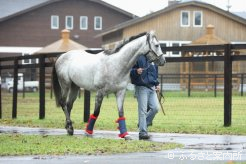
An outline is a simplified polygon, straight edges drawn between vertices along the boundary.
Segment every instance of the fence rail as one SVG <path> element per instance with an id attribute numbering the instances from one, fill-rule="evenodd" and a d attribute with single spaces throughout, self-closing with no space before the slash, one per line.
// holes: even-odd
<path id="1" fill-rule="evenodd" d="M 218 73 L 209 74 L 203 73 L 180 73 L 176 74 L 175 73 L 171 74 L 159 74 L 160 83 L 163 85 L 161 85 L 161 89 L 162 91 L 169 90 L 182 90 L 186 89 L 189 97 L 191 96 L 192 89 L 193 90 L 206 90 L 204 91 L 213 90 L 214 92 L 214 97 L 218 96 L 217 95 L 217 91 L 220 90 L 224 89 L 224 74 Z M 232 84 L 233 89 L 239 92 L 242 97 L 246 91 L 246 84 L 244 84 L 244 82 L 246 77 L 246 73 L 233 73 L 232 75 L 232 79 L 237 81 L 239 82 L 232 82 L 233 86 Z M 163 82 L 164 80 L 168 81 L 169 80 L 174 80 L 172 79 L 177 79 L 179 80 L 178 84 L 177 82 L 171 84 L 167 82 Z M 192 80 L 196 80 L 198 79 L 202 82 L 192 82 Z M 181 82 L 181 81 L 185 81 L 186 82 Z M 172 86 L 174 87 L 176 88 L 172 88 Z M 166 87 L 163 86 L 167 85 L 166 86 Z M 170 88 L 167 87 L 171 86 L 170 87 Z"/>
<path id="2" fill-rule="evenodd" d="M 238 50 L 242 49 L 246 49 L 246 44 L 226 44 L 224 45 L 214 45 L 192 46 L 168 47 L 162 47 L 163 51 L 179 51 L 183 53 L 188 52 L 201 52 L 205 51 L 210 52 L 220 51 L 224 52 L 224 56 L 213 56 L 191 57 L 166 57 L 167 62 L 173 63 L 188 62 L 201 62 L 212 61 L 216 62 L 219 61 L 224 62 L 224 71 L 223 75 L 224 83 L 224 126 L 231 126 L 231 117 L 232 95 L 232 79 L 234 75 L 232 73 L 232 63 L 235 61 L 246 61 L 246 55 L 232 55 L 232 52 Z M 13 70 L 14 74 L 13 102 L 12 107 L 12 118 L 17 118 L 17 87 L 18 69 L 24 69 L 37 68 L 39 71 L 39 118 L 44 120 L 45 116 L 45 72 L 47 67 L 52 67 L 53 63 L 45 59 L 49 58 L 56 57 L 61 54 L 55 53 L 51 54 L 38 55 L 26 56 L 21 56 L 0 58 L 0 75 L 2 70 L 11 69 Z M 26 59 L 38 59 L 38 63 L 31 64 L 27 64 L 23 65 L 20 61 Z M 85 106 L 84 121 L 87 121 L 89 117 L 90 108 Z M 89 105 L 91 103 L 88 103 L 90 94 L 86 91 L 84 97 L 86 97 L 84 101 L 86 100 L 85 104 Z M 0 91 L 0 118 L 2 118 L 2 109 L 1 88 Z M 241 77 L 242 81 L 244 80 L 245 74 L 242 74 Z M 193 75 L 188 75 L 188 78 L 192 78 Z M 190 89 L 190 81 L 188 85 Z M 13 64 L 9 64 L 10 61 Z M 190 95 L 190 92 L 187 93 Z"/>

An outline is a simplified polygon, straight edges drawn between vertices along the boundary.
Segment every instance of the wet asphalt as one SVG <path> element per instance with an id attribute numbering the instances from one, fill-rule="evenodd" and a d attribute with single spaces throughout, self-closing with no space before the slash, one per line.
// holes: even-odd
<path id="1" fill-rule="evenodd" d="M 180 163 L 184 164 L 209 163 L 214 164 L 235 163 L 246 163 L 246 136 L 226 135 L 214 135 L 192 134 L 161 133 L 150 133 L 152 142 L 172 142 L 184 144 L 184 148 L 180 149 L 171 150 L 155 152 L 122 154 L 106 155 L 85 155 L 63 156 L 17 156 L 19 157 L 10 156 L 0 157 L 0 163 L 13 164 L 18 164 L 22 163 L 29 164 L 46 164 L 50 163 L 54 164 L 77 163 L 93 163 L 97 164 L 126 163 L 132 163 L 136 164 L 139 163 L 143 164 L 148 163 L 160 164 L 167 163 Z M 0 133 L 14 133 L 30 135 L 67 135 L 66 130 L 64 129 L 33 128 L 23 127 L 0 126 Z M 118 139 L 118 131 L 107 131 L 95 130 L 93 137 L 96 138 L 107 138 Z M 133 140 L 138 140 L 138 132 L 129 132 Z M 73 135 L 84 135 L 84 130 L 75 130 Z"/>

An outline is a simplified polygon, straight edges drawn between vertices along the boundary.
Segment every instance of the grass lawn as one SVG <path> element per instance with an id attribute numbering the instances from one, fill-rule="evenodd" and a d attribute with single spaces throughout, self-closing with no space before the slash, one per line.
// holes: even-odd
<path id="1" fill-rule="evenodd" d="M 157 114 L 152 127 L 148 128 L 150 132 L 196 133 L 207 134 L 231 134 L 246 135 L 246 113 L 245 106 L 246 104 L 245 97 L 237 96 L 233 96 L 232 114 L 232 126 L 228 127 L 223 127 L 223 95 L 218 93 L 218 97 L 213 97 L 212 93 L 197 93 L 193 92 L 191 97 L 187 97 L 186 93 L 182 92 L 167 92 L 165 95 L 164 107 L 166 115 L 164 116 L 161 111 Z M 126 141 L 122 140 L 86 138 L 82 136 L 43 136 L 21 135 L 14 135 L 0 134 L 0 156 L 9 155 L 31 155 L 42 154 L 55 155 L 78 154 L 110 154 L 114 153 L 156 151 L 170 149 L 182 146 L 174 143 L 156 143 L 140 141 Z M 0 125 L 7 125 L 33 127 L 56 128 L 64 128 L 65 117 L 63 111 L 55 106 L 55 100 L 50 98 L 49 92 L 46 93 L 46 110 L 45 119 L 39 120 L 39 96 L 38 92 L 34 93 L 26 93 L 25 98 L 23 98 L 21 93 L 18 94 L 18 103 L 17 118 L 12 120 L 12 95 L 6 92 L 2 93 L 2 119 L 0 119 Z M 114 122 L 118 117 L 117 107 L 114 95 L 108 95 L 103 102 L 100 115 L 95 125 L 95 130 L 117 130 L 118 125 Z M 128 131 L 138 131 L 137 126 L 138 119 L 137 112 L 137 102 L 134 96 L 133 92 L 128 92 L 126 96 L 124 106 L 125 110 L 125 114 Z M 83 97 L 76 99 L 71 117 L 75 129 L 84 129 L 86 123 L 83 122 Z M 92 93 L 91 102 L 91 113 L 93 112 L 94 104 L 94 97 L 95 93 Z"/>
<path id="2" fill-rule="evenodd" d="M 52 136 L 28 135 L 18 135 L 0 134 L 0 156 L 7 156 L 12 155 L 10 156 L 23 155 L 71 155 L 80 154 L 93 155 L 114 154 L 119 153 L 142 152 L 149 152 L 158 151 L 177 148 L 183 145 L 172 143 L 163 143 L 140 141 L 132 140 L 126 141 L 122 139 L 101 139 L 91 138 L 80 136 Z"/>
<path id="3" fill-rule="evenodd" d="M 124 139 L 106 139 L 90 138 L 76 135 L 72 136 L 62 135 L 64 136 L 46 136 L 48 135 L 40 136 L 38 135 L 0 134 L 0 156 L 32 155 L 67 155 L 76 154 L 97 155 L 121 153 L 142 152 L 151 152 L 177 148 L 182 146 L 181 144 L 169 143 L 163 143 L 140 141 L 133 140 L 129 141 L 125 141 Z M 12 109 L 12 95 L 8 93 L 4 93 L 3 100 L 3 119 L 0 119 L 0 125 L 28 126 L 29 127 L 49 127 L 64 128 L 64 122 L 65 118 L 62 110 L 55 107 L 54 98 L 50 99 L 47 94 L 46 105 L 46 118 L 42 120 L 38 119 L 38 93 L 27 93 L 24 99 L 20 93 L 18 99 L 18 112 L 17 119 L 11 119 Z M 80 107 L 83 106 L 82 98 L 76 101 L 74 108 L 72 117 L 74 121 L 74 127 L 80 129 L 84 129 L 85 125 L 82 121 L 83 115 L 83 109 Z M 114 127 L 110 130 L 116 130 L 116 125 L 114 122 Z M 110 129 L 109 126 L 105 128 L 101 127 L 100 129 Z M 99 123 L 102 127 L 101 121 Z"/>
<path id="4" fill-rule="evenodd" d="M 238 95 L 233 96 L 232 104 L 232 126 L 228 127 L 223 127 L 224 121 L 223 97 L 219 92 L 217 97 L 213 97 L 213 93 L 197 93 L 193 92 L 191 97 L 187 97 L 184 92 L 167 92 L 165 95 L 164 107 L 166 115 L 164 116 L 162 112 L 159 112 L 153 122 L 153 126 L 148 129 L 152 132 L 163 132 L 186 133 L 217 134 L 231 134 L 246 135 L 246 107 L 245 109 L 246 101 L 246 97 L 236 96 Z M 45 119 L 41 120 L 39 118 L 38 92 L 36 93 L 26 93 L 25 98 L 22 98 L 22 94 L 19 92 L 18 103 L 17 119 L 11 119 L 12 109 L 12 95 L 8 93 L 4 93 L 2 104 L 3 114 L 3 119 L 0 119 L 0 125 L 13 125 L 35 127 L 64 128 L 65 117 L 63 111 L 55 106 L 55 102 L 54 97 L 51 99 L 48 91 L 46 95 L 46 114 Z M 95 130 L 117 130 L 117 125 L 115 121 L 118 117 L 117 107 L 114 95 L 113 94 L 104 98 L 100 115 L 95 125 Z M 125 114 L 128 131 L 137 131 L 137 124 L 138 120 L 137 111 L 137 103 L 133 93 L 129 91 L 126 96 L 124 107 Z M 74 123 L 74 128 L 79 129 L 84 129 L 86 123 L 83 122 L 83 114 L 84 110 L 83 95 L 75 101 L 71 116 L 71 118 Z M 94 103 L 94 92 L 91 98 L 91 113 L 93 113 Z"/>

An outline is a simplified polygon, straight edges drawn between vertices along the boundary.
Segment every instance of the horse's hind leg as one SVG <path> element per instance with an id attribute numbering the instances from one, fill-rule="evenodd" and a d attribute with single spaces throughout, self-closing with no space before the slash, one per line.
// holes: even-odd
<path id="1" fill-rule="evenodd" d="M 100 110 L 104 95 L 102 92 L 98 91 L 95 98 L 95 105 L 94 112 L 91 116 L 90 114 L 90 117 L 86 126 L 86 130 L 85 131 L 87 135 L 92 135 L 93 133 L 94 125 L 98 116 L 99 116 Z"/>
<path id="2" fill-rule="evenodd" d="M 67 129 L 67 133 L 70 135 L 73 135 L 74 131 L 72 124 L 71 117 L 70 118 L 72 107 L 73 109 L 73 104 L 77 97 L 79 89 L 78 85 L 77 87 L 74 83 L 72 83 L 70 89 L 68 93 L 67 101 L 66 102 L 66 110 L 64 110 L 64 112 L 66 116 L 66 123 L 65 128 Z"/>
<path id="3" fill-rule="evenodd" d="M 60 106 L 61 106 L 66 118 L 65 125 L 65 129 L 66 129 L 68 134 L 71 135 L 73 135 L 73 131 L 72 122 L 70 118 L 70 114 L 72 106 L 71 100 L 70 102 L 71 89 L 72 83 L 67 82 L 66 83 L 64 79 L 62 80 L 60 80 L 61 89 L 61 93 L 62 95 L 60 100 L 59 101 Z"/>
<path id="4" fill-rule="evenodd" d="M 71 135 L 73 135 L 74 130 L 73 129 L 72 122 L 70 118 L 70 115 L 67 104 L 63 106 L 62 107 L 62 108 L 64 112 L 66 118 L 65 125 L 65 129 L 66 129 L 68 134 Z"/>
<path id="5" fill-rule="evenodd" d="M 71 129 L 72 125 L 72 122 L 70 118 L 70 113 L 68 109 L 68 107 L 66 101 L 66 97 L 65 97 L 60 100 L 60 104 L 64 113 L 66 118 L 65 125 L 65 129 L 66 129 L 68 134 L 71 135 L 73 135 L 73 131 L 74 130 L 68 130 L 69 126 L 70 128 Z"/>

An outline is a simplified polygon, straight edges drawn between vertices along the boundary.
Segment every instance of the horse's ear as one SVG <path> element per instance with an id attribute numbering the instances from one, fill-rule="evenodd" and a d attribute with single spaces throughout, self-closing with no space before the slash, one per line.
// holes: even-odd
<path id="1" fill-rule="evenodd" d="M 153 30 L 151 30 L 150 33 L 150 35 L 155 35 L 155 31 Z"/>

